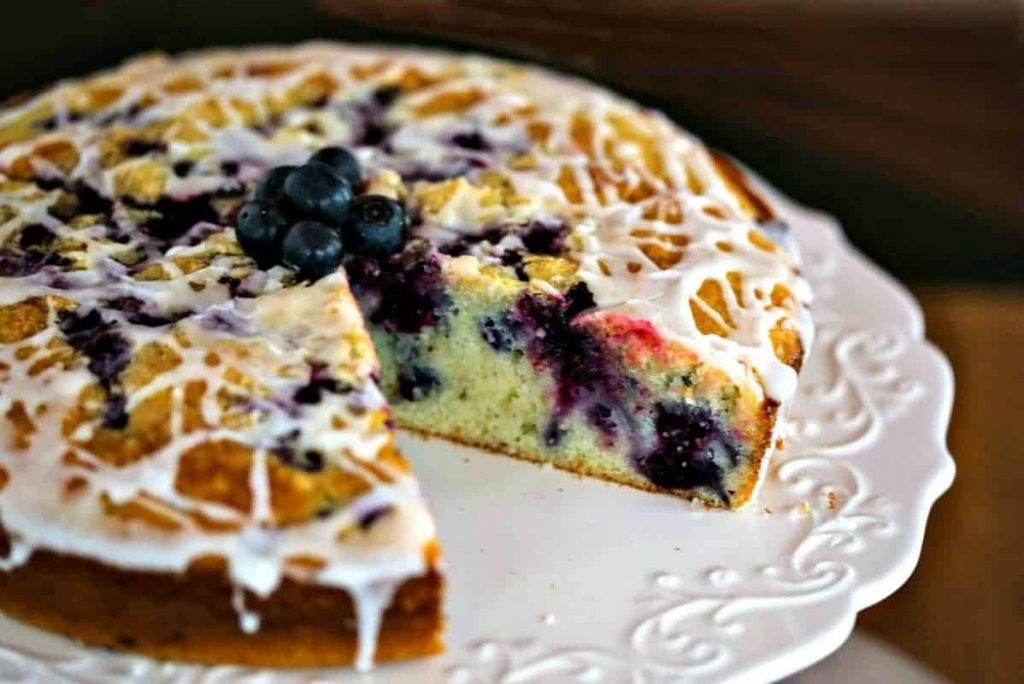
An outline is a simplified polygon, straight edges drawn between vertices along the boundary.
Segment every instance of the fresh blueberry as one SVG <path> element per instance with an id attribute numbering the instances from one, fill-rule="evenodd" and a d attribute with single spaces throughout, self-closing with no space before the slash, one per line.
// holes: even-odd
<path id="1" fill-rule="evenodd" d="M 323 163 L 314 161 L 297 168 L 288 175 L 283 184 L 284 196 L 295 211 L 305 217 L 338 225 L 345 220 L 348 215 L 353 193 L 350 184 L 331 167 Z"/>
<path id="2" fill-rule="evenodd" d="M 362 183 L 362 169 L 357 159 L 347 150 L 341 147 L 333 146 L 323 148 L 311 156 L 309 161 L 324 163 L 332 168 L 347 181 L 354 188 L 360 187 Z"/>
<path id="3" fill-rule="evenodd" d="M 286 178 L 298 167 L 287 165 L 276 167 L 267 172 L 256 188 L 254 195 L 254 200 L 276 204 L 283 198 L 283 186 Z"/>
<path id="4" fill-rule="evenodd" d="M 344 227 L 345 236 L 352 252 L 374 256 L 384 256 L 399 251 L 403 246 L 406 220 L 404 210 L 400 204 L 386 197 L 377 195 L 364 195 L 355 198 L 352 203 L 349 218 Z"/>
<path id="5" fill-rule="evenodd" d="M 239 242 L 245 252 L 255 260 L 261 268 L 268 268 L 279 260 L 282 240 L 288 228 L 288 220 L 284 213 L 269 203 L 257 201 L 244 205 L 238 214 L 236 234 Z"/>
<path id="6" fill-rule="evenodd" d="M 335 271 L 341 262 L 343 246 L 341 236 L 329 226 L 315 221 L 303 221 L 293 225 L 284 238 L 282 249 L 282 257 L 285 265 L 298 271 L 301 277 L 305 279 L 316 280 Z"/>

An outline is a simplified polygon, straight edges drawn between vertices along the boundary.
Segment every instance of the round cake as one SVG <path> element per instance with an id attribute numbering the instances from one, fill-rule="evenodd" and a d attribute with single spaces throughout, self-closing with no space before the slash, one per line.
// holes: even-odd
<path id="1" fill-rule="evenodd" d="M 370 664 L 441 651 L 443 567 L 433 522 L 410 468 L 392 444 L 395 425 L 624 484 L 733 509 L 755 497 L 811 337 L 808 292 L 788 230 L 738 168 L 663 118 L 594 86 L 535 68 L 480 57 L 387 48 L 312 45 L 143 57 L 107 73 L 59 85 L 0 112 L 0 609 L 16 618 L 95 644 L 172 659 L 282 666 Z"/>

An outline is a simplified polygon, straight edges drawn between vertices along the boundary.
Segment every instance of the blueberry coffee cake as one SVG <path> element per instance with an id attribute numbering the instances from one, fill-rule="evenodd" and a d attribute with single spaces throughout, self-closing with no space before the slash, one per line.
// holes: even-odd
<path id="1" fill-rule="evenodd" d="M 95 644 L 174 659 L 271 665 L 370 664 L 440 651 L 442 567 L 433 523 L 410 469 L 393 444 L 393 424 L 632 486 L 737 509 L 754 497 L 811 336 L 806 288 L 786 227 L 738 169 L 662 118 L 591 85 L 528 67 L 483 58 L 394 49 L 315 44 L 295 48 L 208 52 L 176 58 L 144 57 L 111 72 L 59 85 L 0 113 L 0 610 L 19 619 Z"/>

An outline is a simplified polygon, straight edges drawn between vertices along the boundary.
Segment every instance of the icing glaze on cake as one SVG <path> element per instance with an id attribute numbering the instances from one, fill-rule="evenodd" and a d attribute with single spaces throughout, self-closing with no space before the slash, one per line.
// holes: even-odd
<path id="1" fill-rule="evenodd" d="M 259 630 L 259 615 L 246 609 L 244 590 L 266 597 L 287 577 L 349 590 L 361 620 L 358 664 L 369 665 L 381 614 L 397 585 L 435 565 L 434 527 L 414 480 L 394 448 L 374 350 L 347 282 L 351 280 L 376 338 L 387 342 L 384 385 L 403 406 L 402 421 L 425 430 L 412 412 L 448 390 L 449 378 L 423 359 L 423 337 L 462 325 L 455 312 L 481 307 L 470 327 L 497 360 L 524 354 L 552 398 L 548 417 L 538 418 L 538 449 L 558 450 L 581 413 L 600 447 L 627 443 L 635 475 L 567 460 L 557 465 L 644 487 L 688 490 L 692 478 L 671 469 L 692 465 L 678 443 L 698 445 L 710 473 L 708 501 L 727 506 L 751 499 L 777 435 L 778 409 L 789 398 L 810 339 L 809 292 L 783 228 L 734 167 L 667 120 L 591 85 L 531 68 L 474 56 L 315 44 L 294 48 L 199 53 L 178 59 L 144 58 L 90 79 L 62 84 L 0 115 L 0 307 L 10 331 L 0 345 L 0 414 L 4 414 L 0 513 L 12 546 L 2 567 L 24 564 L 40 548 L 78 555 L 126 568 L 179 572 L 207 555 L 226 558 L 242 631 Z M 326 144 L 352 149 L 367 174 L 365 190 L 401 201 L 413 219 L 404 253 L 389 260 L 346 257 L 346 270 L 304 285 L 284 268 L 257 269 L 234 239 L 234 214 L 271 167 L 301 163 Z M 517 443 L 448 431 L 447 435 L 541 460 Z M 727 483 L 716 473 L 739 455 L 742 442 L 745 470 Z M 566 348 L 591 365 L 560 366 Z M 566 337 L 560 347 L 536 341 L 556 332 Z M 635 368 L 658 373 L 653 391 Z"/>

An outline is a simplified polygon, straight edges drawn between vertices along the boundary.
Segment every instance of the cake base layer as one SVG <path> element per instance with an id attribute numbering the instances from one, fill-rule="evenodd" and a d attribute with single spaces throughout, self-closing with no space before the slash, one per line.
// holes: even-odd
<path id="1" fill-rule="evenodd" d="M 260 616 L 260 629 L 250 635 L 243 632 L 232 604 L 232 587 L 219 563 L 201 563 L 181 574 L 120 570 L 96 561 L 39 550 L 26 564 L 0 575 L 0 611 L 11 617 L 92 645 L 164 659 L 213 664 L 233 664 L 263 667 L 311 667 L 352 665 L 358 648 L 357 621 L 351 596 L 342 589 L 300 583 L 287 579 L 265 601 L 248 594 L 245 607 Z M 443 651 L 442 577 L 433 569 L 428 574 L 405 581 L 398 590 L 383 619 L 374 659 L 378 663 L 432 655 Z"/>

